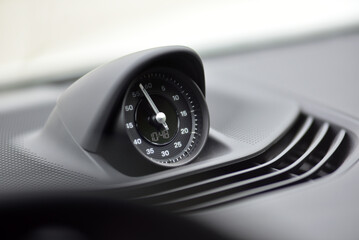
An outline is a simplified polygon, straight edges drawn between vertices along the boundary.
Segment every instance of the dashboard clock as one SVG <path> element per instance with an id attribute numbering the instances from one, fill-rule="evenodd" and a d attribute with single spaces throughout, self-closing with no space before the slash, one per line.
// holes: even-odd
<path id="1" fill-rule="evenodd" d="M 129 139 L 133 145 L 142 156 L 153 163 L 163 166 L 170 167 L 174 167 L 186 164 L 195 159 L 203 147 L 207 138 L 209 127 L 209 119 L 207 106 L 202 92 L 193 80 L 181 72 L 168 68 L 159 68 L 144 72 L 134 79 L 127 90 L 123 103 L 122 110 L 124 115 L 124 119 L 123 123 Z"/>

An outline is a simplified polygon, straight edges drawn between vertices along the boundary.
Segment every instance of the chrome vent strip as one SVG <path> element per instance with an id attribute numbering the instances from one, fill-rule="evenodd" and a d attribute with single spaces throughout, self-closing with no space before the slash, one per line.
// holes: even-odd
<path id="1" fill-rule="evenodd" d="M 255 195 L 275 189 L 294 184 L 315 179 L 330 174 L 340 167 L 351 149 L 350 138 L 345 130 L 313 117 L 302 114 L 298 118 L 289 131 L 280 139 L 265 151 L 257 156 L 241 161 L 234 162 L 211 169 L 205 169 L 192 175 L 180 176 L 174 179 L 153 184 L 124 192 L 131 201 L 147 204 L 166 210 L 183 212 L 201 209 Z"/>

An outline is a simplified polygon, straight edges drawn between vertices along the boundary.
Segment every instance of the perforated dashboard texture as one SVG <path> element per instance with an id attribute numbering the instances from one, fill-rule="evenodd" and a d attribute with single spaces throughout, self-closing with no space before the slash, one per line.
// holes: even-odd
<path id="1" fill-rule="evenodd" d="M 29 191 L 49 189 L 55 190 L 59 188 L 74 188 L 87 186 L 95 183 L 95 179 L 89 176 L 67 169 L 60 165 L 52 163 L 25 148 L 23 144 L 23 135 L 35 130 L 40 129 L 44 124 L 53 107 L 53 103 L 46 103 L 41 105 L 37 105 L 13 111 L 9 111 L 0 113 L 0 187 L 0 191 L 18 191 L 24 190 Z"/>

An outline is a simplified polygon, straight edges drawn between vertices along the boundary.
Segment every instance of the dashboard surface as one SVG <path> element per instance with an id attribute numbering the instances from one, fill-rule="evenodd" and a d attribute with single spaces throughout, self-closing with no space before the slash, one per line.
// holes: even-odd
<path id="1" fill-rule="evenodd" d="M 237 157 L 260 153 L 287 129 L 300 111 L 308 111 L 327 121 L 336 123 L 351 130 L 355 142 L 359 129 L 353 126 L 359 121 L 358 95 L 359 81 L 359 33 L 354 32 L 340 35 L 335 35 L 279 46 L 275 46 L 244 52 L 240 52 L 203 59 L 206 78 L 207 99 L 212 121 L 212 138 L 221 140 L 223 136 L 238 138 L 242 145 L 239 149 L 250 149 L 246 152 L 238 149 Z M 356 205 L 359 199 L 359 191 L 355 184 L 359 181 L 359 169 L 355 163 L 359 156 L 358 149 L 354 148 L 350 156 L 350 165 L 327 177 L 248 198 L 203 210 L 185 214 L 187 218 L 197 221 L 231 238 L 258 239 L 356 239 L 359 233 L 356 224 L 359 220 L 359 209 Z M 69 83 L 34 87 L 4 93 L 0 98 L 1 121 L 0 126 L 2 143 L 6 143 L 10 139 L 15 139 L 11 148 L 6 144 L 2 144 L 3 155 L 1 168 L 6 172 L 0 185 L 4 192 L 15 189 L 32 190 L 32 186 L 22 183 L 34 181 L 44 183 L 41 187 L 52 188 L 58 183 L 77 189 L 96 189 L 106 186 L 116 187 L 118 183 L 132 180 L 134 176 L 124 174 L 120 176 L 108 166 L 101 165 L 96 159 L 85 168 L 79 162 L 74 164 L 64 158 L 61 163 L 51 160 L 51 148 L 44 160 L 46 164 L 38 164 L 39 173 L 10 182 L 6 182 L 32 166 L 33 157 L 31 151 L 25 161 L 11 162 L 5 153 L 10 151 L 16 160 L 23 157 L 22 150 L 33 146 L 31 140 L 45 123 L 60 94 L 68 87 Z M 254 109 L 260 105 L 260 113 L 256 119 L 268 119 L 272 132 L 259 134 L 260 141 L 255 138 L 242 138 L 252 133 L 231 131 L 230 124 L 254 124 L 241 116 L 241 111 L 245 112 L 247 108 Z M 233 150 L 235 147 L 226 145 L 219 157 L 214 154 L 204 161 L 195 162 L 193 167 L 184 168 L 194 171 L 207 163 L 216 164 L 215 160 L 226 154 L 226 146 Z M 172 176 L 177 170 L 168 170 L 168 175 L 159 173 L 150 176 L 157 181 L 162 178 Z M 150 177 L 143 176 L 136 181 L 140 182 Z M 232 122 L 222 118 L 225 114 Z M 255 125 L 260 125 L 261 121 L 254 121 Z M 245 116 L 253 117 L 249 112 Z"/>

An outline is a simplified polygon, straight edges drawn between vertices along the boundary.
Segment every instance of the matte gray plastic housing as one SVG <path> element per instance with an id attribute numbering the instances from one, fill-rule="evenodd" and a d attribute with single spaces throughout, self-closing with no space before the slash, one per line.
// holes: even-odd
<path id="1" fill-rule="evenodd" d="M 205 88 L 204 75 L 202 63 L 198 55 L 192 50 L 186 47 L 175 46 L 151 49 L 139 52 L 117 59 L 98 68 L 90 72 L 78 80 L 61 95 L 57 102 L 55 110 L 57 113 L 50 116 L 59 116 L 67 129 L 77 143 L 84 149 L 90 152 L 96 152 L 102 133 L 116 102 L 122 97 L 130 82 L 136 75 L 149 68 L 159 66 L 173 67 L 181 71 L 186 74 L 194 80 L 201 90 L 205 95 Z M 48 125 L 57 120 L 50 117 L 47 124 Z"/>
<path id="2" fill-rule="evenodd" d="M 62 93 L 47 120 L 45 126 L 28 133 L 24 137 L 24 148 L 52 163 L 61 165 L 65 168 L 91 176 L 95 179 L 107 183 L 106 188 L 124 188 L 178 177 L 182 175 L 228 164 L 234 162 L 243 161 L 264 151 L 279 139 L 292 126 L 299 114 L 299 107 L 297 103 L 277 95 L 269 93 L 263 89 L 239 82 L 240 87 L 235 88 L 231 85 L 223 84 L 230 76 L 223 74 L 217 75 L 207 71 L 208 83 L 218 83 L 208 89 L 207 99 L 211 121 L 211 129 L 208 136 L 208 140 L 198 157 L 190 164 L 173 169 L 164 169 L 144 160 L 133 146 L 122 128 L 117 128 L 119 121 L 119 114 L 125 93 L 128 87 L 137 76 L 144 72 L 158 68 L 174 69 L 183 73 L 195 82 L 201 92 L 205 92 L 204 74 L 202 63 L 198 55 L 191 49 L 184 47 L 166 47 L 148 50 L 123 57 L 98 68 L 81 78 Z"/>

